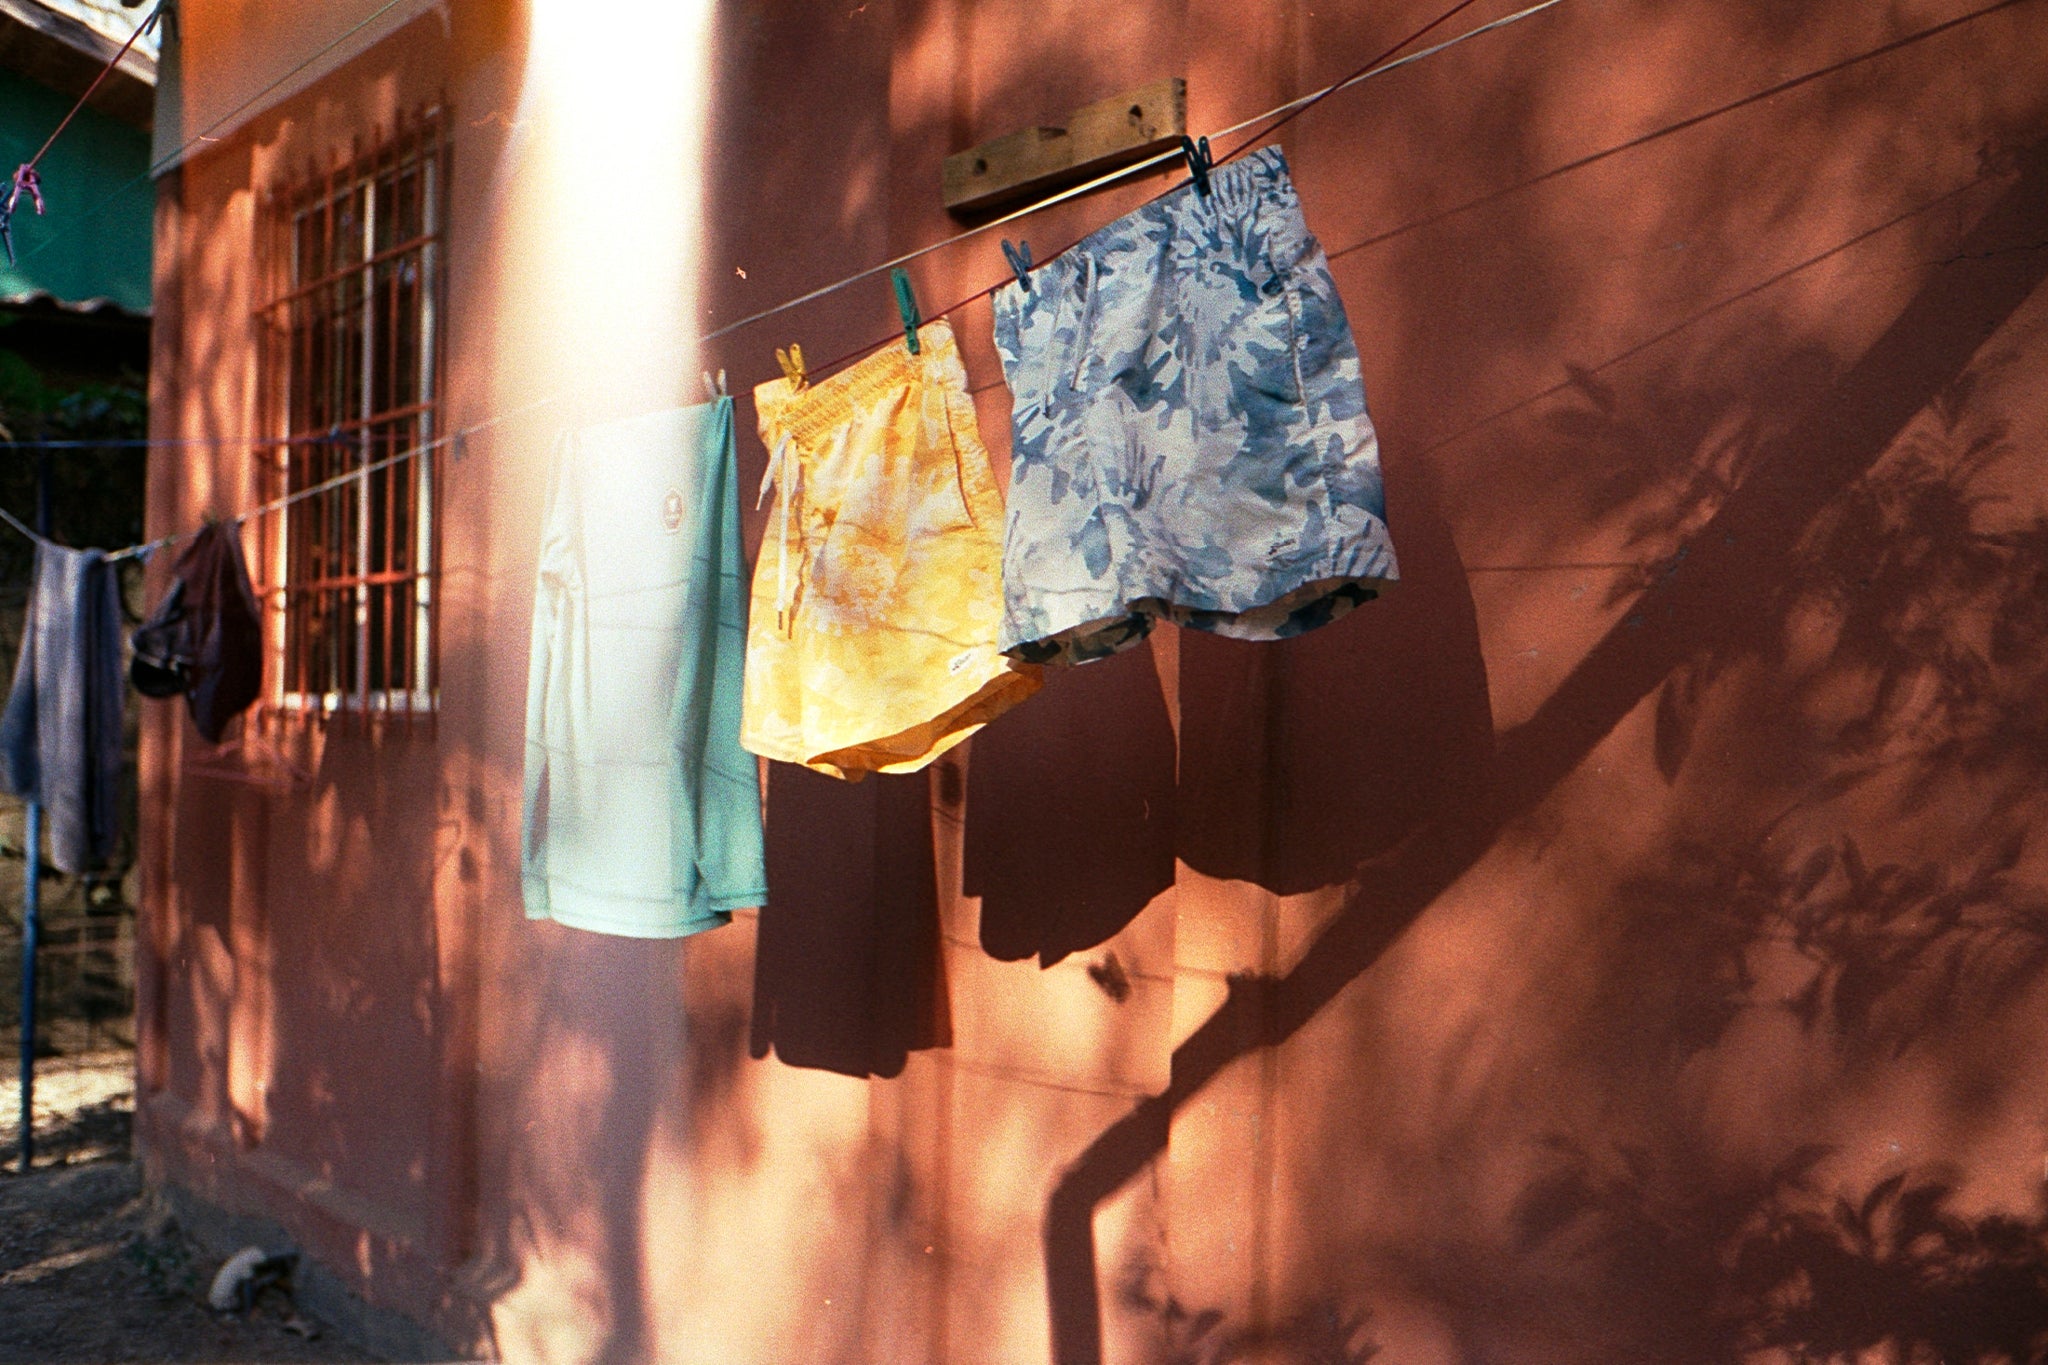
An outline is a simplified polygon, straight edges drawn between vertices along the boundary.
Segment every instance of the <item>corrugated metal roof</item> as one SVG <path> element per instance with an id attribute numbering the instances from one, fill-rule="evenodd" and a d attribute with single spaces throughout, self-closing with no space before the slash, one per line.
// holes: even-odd
<path id="1" fill-rule="evenodd" d="M 140 24 L 150 16 L 153 6 L 147 3 L 125 6 L 117 0 L 25 0 L 43 8 L 67 15 L 87 25 L 117 44 L 125 42 Z M 133 48 L 153 58 L 158 50 L 158 30 L 154 29 L 137 40 Z"/>
<path id="2" fill-rule="evenodd" d="M 149 5 L 126 9 L 115 0 L 0 0 L 0 14 L 70 47 L 100 64 L 112 60 L 133 32 L 152 13 Z M 149 84 L 155 83 L 161 24 L 139 37 L 120 61 L 121 72 Z"/>
<path id="3" fill-rule="evenodd" d="M 12 265 L 0 257 L 0 295 L 26 297 L 47 293 L 74 303 L 111 298 L 135 313 L 149 309 L 153 195 L 146 175 L 149 138 L 143 130 L 93 108 L 86 108 L 49 147 L 40 164 L 47 212 L 37 215 L 32 205 L 18 206 L 11 229 L 17 259 Z M 13 166 L 33 155 L 68 112 L 76 96 L 0 67 L 0 166 Z"/>
<path id="4" fill-rule="evenodd" d="M 87 315 L 111 314 L 130 317 L 146 317 L 150 315 L 148 310 L 134 310 L 109 297 L 104 296 L 75 300 L 66 300 L 46 290 L 34 289 L 23 292 L 0 295 L 0 306 L 16 308 L 48 308 L 72 314 Z"/>

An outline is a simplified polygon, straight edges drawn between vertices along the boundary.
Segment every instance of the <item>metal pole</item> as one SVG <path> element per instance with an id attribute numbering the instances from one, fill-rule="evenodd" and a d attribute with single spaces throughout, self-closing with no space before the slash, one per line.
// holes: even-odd
<path id="1" fill-rule="evenodd" d="M 19 1172 L 26 1173 L 31 1167 L 34 1149 L 33 1113 L 37 1002 L 37 957 L 40 933 L 40 857 L 43 816 L 41 802 L 32 799 L 27 805 L 25 838 L 22 958 L 22 998 L 21 1002 Z M 48 535 L 50 517 L 49 452 L 40 451 L 37 466 L 36 528 L 39 535 Z M 24 647 L 36 623 L 36 601 L 32 584 L 24 628 Z"/>
<path id="2" fill-rule="evenodd" d="M 27 805 L 22 977 L 20 1071 L 20 1142 L 19 1171 L 29 1171 L 34 1153 L 33 1116 L 37 978 L 37 955 L 39 939 L 39 851 L 41 842 L 42 804 L 32 801 Z"/>

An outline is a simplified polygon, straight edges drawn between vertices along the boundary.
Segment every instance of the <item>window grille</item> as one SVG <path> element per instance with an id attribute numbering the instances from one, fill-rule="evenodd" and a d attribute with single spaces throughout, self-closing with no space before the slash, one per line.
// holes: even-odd
<path id="1" fill-rule="evenodd" d="M 281 291 L 266 308 L 271 393 L 283 428 L 274 466 L 283 493 L 300 495 L 270 527 L 268 601 L 276 614 L 277 701 L 289 711 L 431 711 L 436 701 L 434 452 L 422 451 L 436 431 L 441 333 L 442 218 L 447 190 L 447 146 L 439 110 L 407 120 L 392 137 L 316 173 L 274 200 Z"/>

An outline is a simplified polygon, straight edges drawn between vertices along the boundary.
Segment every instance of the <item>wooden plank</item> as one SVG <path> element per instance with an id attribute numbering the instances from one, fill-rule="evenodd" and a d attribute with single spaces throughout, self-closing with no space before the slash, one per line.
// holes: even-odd
<path id="1" fill-rule="evenodd" d="M 1009 133 L 947 157 L 942 170 L 942 199 L 949 212 L 969 214 L 1010 204 L 1078 182 L 1175 146 L 1186 130 L 1186 89 L 1184 79 L 1170 76 L 1073 111 L 1063 127 L 1032 127 Z"/>

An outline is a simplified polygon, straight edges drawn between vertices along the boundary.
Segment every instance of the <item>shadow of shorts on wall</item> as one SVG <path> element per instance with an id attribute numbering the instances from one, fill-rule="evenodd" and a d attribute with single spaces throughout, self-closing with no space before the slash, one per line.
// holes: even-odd
<path id="1" fill-rule="evenodd" d="M 756 956 L 750 1052 L 759 1059 L 772 1050 L 784 1063 L 856 1076 L 893 1076 L 901 1072 L 910 1051 L 948 1045 L 950 1034 L 941 955 L 927 775 L 873 776 L 851 784 L 784 763 L 770 764 L 766 853 L 772 904 L 762 908 Z"/>
<path id="2" fill-rule="evenodd" d="M 1148 643 L 1100 661 L 1054 673 L 1043 693 L 975 737 L 969 766 L 964 894 L 981 897 L 981 946 L 1001 961 L 1036 957 L 1046 966 L 1112 938 L 1174 880 L 1175 760 L 1173 732 Z"/>
<path id="3" fill-rule="evenodd" d="M 1181 638 L 1182 738 L 1178 856 L 1210 877 L 1253 882 L 1284 896 L 1349 882 L 1361 863 L 1386 851 L 1446 802 L 1474 799 L 1493 748 L 1492 716 L 1474 609 L 1458 551 L 1428 492 L 1393 481 L 1389 496 L 1403 579 L 1380 597 L 1325 628 L 1279 642 L 1243 642 L 1185 631 Z"/>

